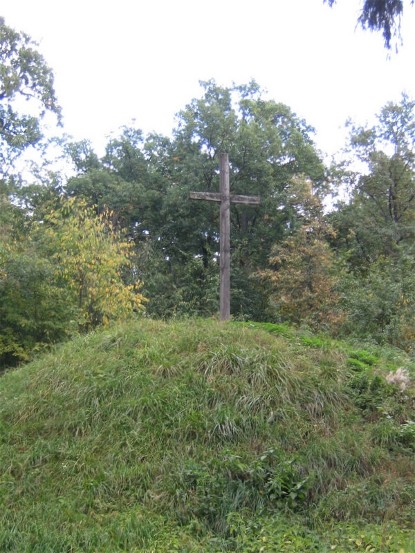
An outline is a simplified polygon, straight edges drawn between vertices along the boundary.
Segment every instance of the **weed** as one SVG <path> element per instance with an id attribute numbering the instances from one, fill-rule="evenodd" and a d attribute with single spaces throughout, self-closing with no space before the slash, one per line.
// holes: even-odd
<path id="1" fill-rule="evenodd" d="M 364 365 L 368 366 L 372 366 L 376 364 L 379 358 L 378 356 L 365 350 L 356 350 L 349 352 L 349 354 L 350 358 L 359 361 Z"/>
<path id="2" fill-rule="evenodd" d="M 330 341 L 321 337 L 315 336 L 302 336 L 301 339 L 302 343 L 308 346 L 316 348 L 321 348 L 330 347 Z"/>

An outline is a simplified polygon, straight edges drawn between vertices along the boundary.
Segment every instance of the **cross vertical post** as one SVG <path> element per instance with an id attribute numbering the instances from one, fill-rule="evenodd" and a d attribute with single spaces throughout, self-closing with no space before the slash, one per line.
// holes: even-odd
<path id="1" fill-rule="evenodd" d="M 221 197 L 220 212 L 220 320 L 230 320 L 230 196 L 229 173 L 229 160 L 227 152 L 220 155 L 220 193 Z"/>
<path id="2" fill-rule="evenodd" d="M 229 170 L 229 157 L 227 153 L 222 153 L 220 156 L 220 192 L 190 192 L 190 199 L 201 200 L 206 200 L 220 202 L 220 320 L 225 321 L 230 319 L 230 207 L 231 203 L 236 203 L 248 205 L 260 205 L 260 196 L 230 195 Z"/>

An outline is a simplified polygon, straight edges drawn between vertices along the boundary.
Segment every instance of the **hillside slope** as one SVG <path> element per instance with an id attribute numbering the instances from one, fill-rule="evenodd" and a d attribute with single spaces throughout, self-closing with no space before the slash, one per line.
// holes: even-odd
<path id="1" fill-rule="evenodd" d="M 0 551 L 41 553 L 74 552 L 181 552 L 366 551 L 415 552 L 413 528 L 415 517 L 415 422 L 414 364 L 400 352 L 361 349 L 316 337 L 302 335 L 281 326 L 195 321 L 166 323 L 144 320 L 75 339 L 32 363 L 2 376 L 0 387 Z"/>

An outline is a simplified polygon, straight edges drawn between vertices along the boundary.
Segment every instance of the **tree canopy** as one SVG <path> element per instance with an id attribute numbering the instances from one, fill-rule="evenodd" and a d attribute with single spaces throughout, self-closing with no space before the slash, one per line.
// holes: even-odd
<path id="1" fill-rule="evenodd" d="M 202 83 L 203 95 L 195 98 L 179 112 L 177 125 L 171 138 L 154 135 L 146 137 L 137 129 L 124 128 L 120 137 L 110 140 L 104 157 L 96 165 L 96 157 L 81 144 L 68 149 L 76 164 L 83 160 L 79 175 L 70 180 L 66 188 L 68 194 L 85 198 L 100 209 L 109 205 L 117 220 L 127 227 L 138 248 L 146 251 L 146 262 L 143 275 L 144 289 L 150 300 L 148 307 L 150 313 L 160 315 L 172 309 L 171 298 L 176 294 L 173 312 L 215 313 L 217 304 L 217 265 L 219 250 L 219 211 L 216 205 L 203 205 L 189 201 L 189 191 L 217 191 L 219 186 L 217 154 L 227 149 L 231 160 L 231 188 L 234 193 L 262 196 L 261 206 L 255 207 L 233 205 L 231 214 L 233 266 L 233 311 L 242 311 L 256 317 L 264 317 L 266 300 L 261 286 L 248 277 L 253 271 L 265 265 L 273 242 L 284 236 L 290 227 L 295 226 L 300 207 L 289 202 L 293 176 L 303 175 L 314 183 L 315 190 L 321 190 L 325 181 L 324 167 L 312 140 L 313 130 L 287 106 L 266 98 L 256 82 L 224 88 L 212 80 Z"/>
<path id="2" fill-rule="evenodd" d="M 0 17 L 0 178 L 4 178 L 10 169 L 15 159 L 28 147 L 38 144 L 42 137 L 40 122 L 47 112 L 54 113 L 60 121 L 61 109 L 58 104 L 54 88 L 54 77 L 44 58 L 37 49 L 37 45 L 28 35 L 16 31 L 6 25 L 4 18 Z"/>

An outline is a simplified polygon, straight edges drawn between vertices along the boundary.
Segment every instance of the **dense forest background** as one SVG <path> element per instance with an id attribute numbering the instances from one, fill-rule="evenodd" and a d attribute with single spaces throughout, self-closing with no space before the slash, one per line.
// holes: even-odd
<path id="1" fill-rule="evenodd" d="M 145 134 L 137 127 L 125 127 L 108 140 L 103 157 L 97 154 L 89 141 L 74 142 L 66 136 L 52 137 L 51 128 L 62 120 L 53 85 L 53 74 L 29 37 L 11 29 L 0 19 L 0 368 L 15 365 L 55 342 L 115 320 L 141 316 L 156 318 L 215 316 L 218 310 L 219 211 L 216 204 L 189 201 L 189 192 L 218 190 L 218 153 L 229 152 L 232 193 L 261 195 L 261 206 L 231 205 L 232 315 L 236 319 L 290 323 L 338 336 L 347 336 L 387 343 L 412 352 L 415 334 L 414 236 L 415 232 L 415 102 L 403 93 L 400 103 L 385 104 L 372 128 L 350 124 L 349 141 L 337 162 L 328 166 L 313 142 L 313 129 L 286 105 L 267 99 L 256 82 L 224 88 L 212 80 L 202 83 L 203 95 L 192 100 L 180 111 L 171 136 Z"/>

